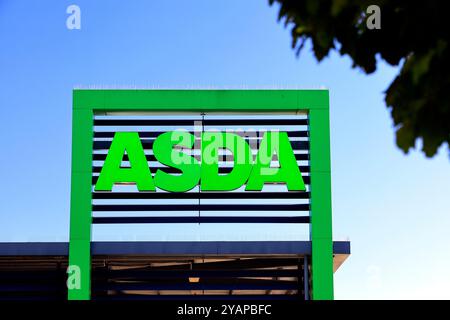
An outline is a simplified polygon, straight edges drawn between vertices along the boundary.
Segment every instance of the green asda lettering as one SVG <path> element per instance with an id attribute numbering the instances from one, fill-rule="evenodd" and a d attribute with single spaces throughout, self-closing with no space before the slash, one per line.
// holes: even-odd
<path id="1" fill-rule="evenodd" d="M 178 169 L 181 174 L 169 174 L 160 169 L 155 170 L 153 178 L 148 164 L 138 132 L 116 132 L 106 158 L 95 187 L 95 191 L 111 191 L 114 184 L 119 183 L 135 183 L 139 191 L 153 191 L 157 188 L 172 192 L 187 192 L 199 184 L 202 191 L 229 191 L 237 189 L 246 183 L 245 191 L 261 191 L 265 183 L 285 183 L 289 191 L 305 191 L 305 185 L 289 140 L 286 132 L 271 131 L 265 132 L 254 160 L 249 144 L 239 135 L 227 132 L 202 132 L 201 137 L 201 161 L 182 151 L 194 148 L 195 136 L 189 132 L 181 131 L 171 131 L 160 134 L 153 143 L 153 152 L 157 161 L 166 166 Z M 219 174 L 219 163 L 220 159 L 219 150 L 228 149 L 233 155 L 233 168 L 228 174 Z M 126 152 L 130 163 L 129 167 L 121 167 L 121 163 Z M 272 167 L 271 163 L 274 155 L 278 157 L 279 167 Z"/>

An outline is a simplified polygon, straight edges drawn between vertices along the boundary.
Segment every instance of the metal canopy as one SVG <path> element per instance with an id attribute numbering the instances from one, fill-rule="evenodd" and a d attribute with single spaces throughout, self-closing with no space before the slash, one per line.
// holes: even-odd
<path id="1" fill-rule="evenodd" d="M 126 300 L 177 299 L 189 300 L 196 299 L 246 300 L 250 299 L 291 300 L 300 300 L 309 299 L 311 294 L 310 280 L 311 272 L 310 256 L 312 247 L 310 241 L 264 241 L 162 242 L 92 242 L 92 296 L 93 300 L 114 299 Z M 67 293 L 65 284 L 68 261 L 69 244 L 65 242 L 0 243 L 0 300 L 65 300 Z M 334 242 L 334 269 L 336 270 L 350 253 L 350 242 Z"/>
<path id="2" fill-rule="evenodd" d="M 94 242 L 91 243 L 92 255 L 231 255 L 311 255 L 311 241 L 167 241 L 163 241 L 111 242 Z M 69 251 L 69 242 L 5 242 L 0 244 L 0 257 L 13 256 L 67 256 Z M 350 255 L 350 242 L 346 241 L 335 241 L 333 244 L 333 250 L 335 255 Z"/>

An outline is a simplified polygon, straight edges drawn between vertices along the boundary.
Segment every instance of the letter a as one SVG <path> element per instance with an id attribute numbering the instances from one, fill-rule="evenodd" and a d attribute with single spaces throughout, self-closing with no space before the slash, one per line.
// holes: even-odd
<path id="1" fill-rule="evenodd" d="M 71 5 L 67 7 L 66 13 L 71 15 L 67 18 L 66 23 L 66 27 L 70 30 L 76 29 L 79 30 L 81 29 L 81 11 L 79 6 L 75 5 Z"/>
<path id="2" fill-rule="evenodd" d="M 379 6 L 377 5 L 371 5 L 367 8 L 366 12 L 369 16 L 367 17 L 366 24 L 367 28 L 371 30 L 376 29 L 381 29 L 381 10 Z"/>
<path id="3" fill-rule="evenodd" d="M 151 174 L 141 141 L 137 132 L 117 132 L 114 137 L 109 150 L 95 188 L 95 191 L 111 191 L 114 184 L 117 183 L 136 183 L 137 187 L 139 191 L 155 191 L 155 187 L 152 179 Z M 130 164 L 130 168 L 121 168 L 121 162 L 126 151 Z"/>
<path id="4" fill-rule="evenodd" d="M 275 132 L 268 131 L 264 135 L 256 157 L 256 161 L 246 186 L 246 191 L 261 191 L 265 183 L 285 183 L 289 191 L 304 191 L 305 187 L 303 179 L 295 158 L 288 136 L 286 132 Z M 277 168 L 271 168 L 271 162 L 274 154 L 278 155 L 279 167 Z"/>

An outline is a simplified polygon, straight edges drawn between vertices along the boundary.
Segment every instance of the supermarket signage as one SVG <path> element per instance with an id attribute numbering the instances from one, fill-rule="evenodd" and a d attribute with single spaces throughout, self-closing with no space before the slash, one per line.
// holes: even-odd
<path id="1" fill-rule="evenodd" d="M 186 192 L 200 184 L 200 191 L 229 191 L 237 189 L 246 184 L 245 191 L 261 191 L 265 183 L 275 183 L 286 184 L 288 191 L 305 191 L 305 185 L 292 148 L 287 133 L 278 131 L 266 131 L 262 137 L 255 158 L 253 157 L 251 147 L 244 138 L 234 133 L 213 131 L 200 133 L 201 145 L 199 158 L 185 152 L 193 148 L 196 138 L 192 133 L 185 131 L 169 131 L 161 134 L 154 140 L 152 148 L 154 156 L 159 163 L 167 167 L 175 168 L 180 173 L 168 173 L 160 168 L 152 173 L 138 132 L 116 132 L 112 141 L 95 187 L 95 191 L 111 191 L 114 185 L 119 183 L 134 183 L 139 191 L 156 191 L 156 188 L 171 192 Z M 228 150 L 232 155 L 232 170 L 226 174 L 219 174 L 219 165 L 221 161 L 221 151 Z M 128 167 L 121 166 L 126 154 L 129 162 Z M 278 162 L 277 168 L 272 165 L 275 158 Z"/>

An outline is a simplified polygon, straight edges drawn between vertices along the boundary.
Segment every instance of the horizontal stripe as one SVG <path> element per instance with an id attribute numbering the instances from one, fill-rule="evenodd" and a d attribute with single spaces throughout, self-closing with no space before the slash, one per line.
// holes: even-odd
<path id="1" fill-rule="evenodd" d="M 219 119 L 197 120 L 161 119 L 94 119 L 94 126 L 172 126 L 192 126 L 199 123 L 205 126 L 233 126 L 231 125 L 239 126 L 250 125 L 254 126 L 269 125 L 291 125 L 293 126 L 308 125 L 308 120 L 306 119 Z"/>
<path id="2" fill-rule="evenodd" d="M 303 180 L 305 184 L 305 185 L 309 185 L 311 180 L 310 176 L 306 175 L 302 175 Z M 92 176 L 92 183 L 94 186 L 97 182 L 98 178 L 98 176 Z M 133 185 L 136 183 L 115 183 L 118 185 Z M 265 183 L 268 184 L 282 184 L 280 183 Z"/>
<path id="3" fill-rule="evenodd" d="M 253 130 L 245 131 L 241 131 L 229 131 L 229 133 L 236 134 L 243 137 L 251 139 L 262 138 L 260 135 L 255 137 L 251 135 L 258 134 L 271 130 L 251 131 Z M 308 137 L 308 131 L 302 131 L 296 130 L 292 131 L 288 130 L 280 130 L 280 132 L 287 132 L 289 138 L 295 138 Z M 161 134 L 168 131 L 137 131 L 137 132 L 141 138 L 155 138 Z M 113 138 L 116 132 L 108 131 L 103 132 L 96 131 L 94 134 L 94 138 Z M 190 134 L 197 134 L 201 132 L 192 132 L 191 130 Z"/>
<path id="4" fill-rule="evenodd" d="M 265 205 L 257 204 L 253 205 L 239 204 L 210 204 L 190 205 L 192 204 L 162 205 L 157 204 L 149 205 L 126 205 L 120 204 L 116 205 L 92 205 L 92 212 L 115 211 L 119 212 L 124 211 L 147 211 L 151 212 L 160 211 L 310 211 L 310 204 L 275 204 L 277 205 L 269 204 Z"/>
<path id="5" fill-rule="evenodd" d="M 187 192 L 183 193 L 163 192 L 92 192 L 92 199 L 261 199 L 259 198 L 268 199 L 309 199 L 311 193 L 307 192 Z"/>
<path id="6" fill-rule="evenodd" d="M 150 167 L 150 169 L 152 173 L 156 173 L 157 170 L 161 170 L 164 172 L 173 174 L 180 173 L 181 173 L 181 171 L 175 168 L 171 167 Z M 219 173 L 222 174 L 226 174 L 231 172 L 233 168 L 234 167 L 219 167 Z M 300 171 L 306 173 L 310 172 L 310 166 L 299 166 Z M 100 173 L 101 171 L 102 167 L 98 166 L 93 166 L 93 173 Z M 125 166 L 122 168 L 131 168 L 129 167 L 125 167 Z"/>
<path id="7" fill-rule="evenodd" d="M 310 217 L 306 216 L 300 217 L 282 217 L 278 216 L 274 217 L 234 217 L 226 216 L 214 217 L 206 216 L 184 217 L 181 216 L 177 217 L 93 217 L 92 224 L 123 224 L 158 223 L 310 223 Z"/>
<path id="8" fill-rule="evenodd" d="M 309 150 L 309 141 L 291 141 L 290 143 L 295 152 L 295 150 Z M 112 141 L 94 141 L 93 144 L 93 149 L 96 150 L 102 150 L 109 149 L 111 145 Z M 141 139 L 141 142 L 144 149 L 151 149 L 155 140 L 143 139 Z M 250 147 L 253 149 L 259 146 L 255 146 L 251 144 L 250 144 Z M 187 148 L 186 148 L 188 150 L 192 150 Z"/>
<path id="9" fill-rule="evenodd" d="M 309 160 L 309 154 L 305 153 L 300 153 L 302 154 L 294 154 L 295 157 L 297 161 L 304 161 Z M 95 153 L 93 155 L 93 161 L 104 161 L 106 158 L 107 153 L 103 154 Z M 147 154 L 146 157 L 147 161 L 157 161 L 154 155 L 152 154 Z M 128 155 L 124 155 L 122 160 L 125 161 L 129 161 Z M 278 159 L 276 154 L 274 155 L 272 159 L 272 160 L 276 161 Z M 194 155 L 194 156 L 197 160 L 201 159 L 200 155 Z"/>

